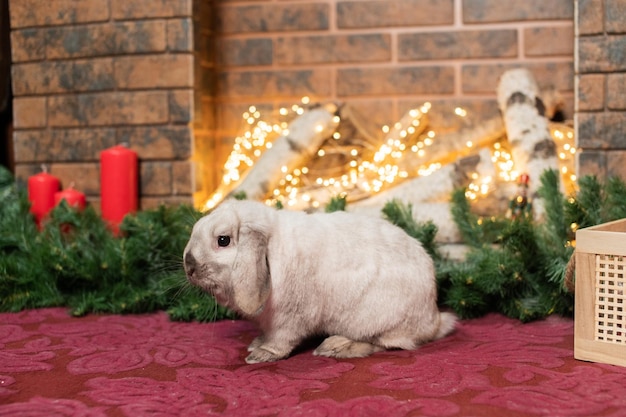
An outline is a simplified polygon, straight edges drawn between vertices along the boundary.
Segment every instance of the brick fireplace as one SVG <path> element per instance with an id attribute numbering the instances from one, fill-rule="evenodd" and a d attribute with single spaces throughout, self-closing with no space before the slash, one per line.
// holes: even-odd
<path id="1" fill-rule="evenodd" d="M 306 94 L 314 101 L 334 100 L 351 103 L 377 125 L 394 123 L 406 109 L 429 101 L 433 103 L 432 123 L 452 129 L 457 122 L 444 111 L 459 105 L 467 109 L 477 123 L 498 113 L 494 92 L 499 75 L 506 69 L 523 66 L 532 70 L 541 88 L 557 90 L 563 99 L 565 116 L 576 120 L 580 174 L 618 175 L 626 179 L 626 34 L 626 0 L 532 0 L 505 2 L 498 0 L 313 0 L 309 1 L 109 0 L 9 0 L 11 31 L 13 101 L 13 148 L 16 176 L 23 181 L 43 164 L 67 186 L 72 182 L 97 204 L 99 191 L 98 152 L 117 143 L 126 143 L 139 154 L 141 206 L 147 208 L 163 203 L 193 202 L 198 206 L 218 184 L 219 172 L 241 123 L 241 114 L 251 105 L 266 111 L 301 100 Z"/>

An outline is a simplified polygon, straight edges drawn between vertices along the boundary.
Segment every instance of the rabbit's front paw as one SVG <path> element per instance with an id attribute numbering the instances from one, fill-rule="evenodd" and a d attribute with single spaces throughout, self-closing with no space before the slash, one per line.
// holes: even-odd
<path id="1" fill-rule="evenodd" d="M 287 356 L 290 353 L 282 354 L 270 351 L 263 347 L 255 347 L 251 352 L 245 359 L 246 363 L 251 364 L 267 362 L 271 362 L 279 360 Z"/>

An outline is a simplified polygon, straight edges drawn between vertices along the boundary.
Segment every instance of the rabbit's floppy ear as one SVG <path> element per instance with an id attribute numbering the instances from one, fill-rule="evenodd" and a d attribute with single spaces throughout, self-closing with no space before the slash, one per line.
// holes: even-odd
<path id="1" fill-rule="evenodd" d="M 234 262 L 232 290 L 234 304 L 247 316 L 254 316 L 260 313 L 269 295 L 270 289 L 270 277 L 267 256 L 268 236 L 264 230 L 244 224 L 239 229 L 237 256 Z"/>

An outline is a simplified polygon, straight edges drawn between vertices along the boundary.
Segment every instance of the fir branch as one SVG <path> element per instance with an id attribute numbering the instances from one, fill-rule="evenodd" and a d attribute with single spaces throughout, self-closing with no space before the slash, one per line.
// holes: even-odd
<path id="1" fill-rule="evenodd" d="M 603 222 L 602 211 L 602 207 L 604 203 L 604 199 L 601 185 L 595 176 L 583 176 L 578 180 L 579 190 L 575 197 L 571 199 L 566 207 L 566 213 L 570 223 L 575 223 L 580 228 L 588 227 L 599 224 Z"/>
<path id="2" fill-rule="evenodd" d="M 346 195 L 342 195 L 344 196 L 333 196 L 325 208 L 325 213 L 329 213 L 337 211 L 346 211 L 347 199 Z"/>
<path id="3" fill-rule="evenodd" d="M 455 264 L 448 272 L 450 285 L 441 300 L 443 304 L 453 309 L 456 314 L 462 319 L 479 317 L 491 311 L 493 306 L 493 300 L 474 285 L 476 278 L 474 268 L 468 263 Z"/>
<path id="4" fill-rule="evenodd" d="M 520 258 L 518 254 L 499 248 L 486 247 L 470 253 L 467 258 L 468 265 L 472 265 L 473 285 L 484 294 L 497 296 L 501 298 L 509 297 L 514 290 L 524 282 L 525 266 Z"/>
<path id="5" fill-rule="evenodd" d="M 565 277 L 565 268 L 574 250 L 569 243 L 575 237 L 571 227 L 571 222 L 566 214 L 570 203 L 561 192 L 558 172 L 554 170 L 546 170 L 541 177 L 541 186 L 538 190 L 538 194 L 544 201 L 546 219 L 544 223 L 539 225 L 537 234 L 539 249 L 539 255 L 543 258 L 545 278 L 550 282 L 556 284 L 555 288 L 561 292 L 565 291 L 563 284 Z"/>
<path id="6" fill-rule="evenodd" d="M 240 191 L 233 194 L 232 195 L 233 198 L 237 200 L 245 200 L 247 199 L 247 195 L 245 191 Z"/>
<path id="7" fill-rule="evenodd" d="M 565 236 L 562 209 L 565 200 L 558 191 L 558 180 L 552 172 L 542 178 L 544 193 L 552 193 L 547 204 L 554 212 L 551 220 L 554 224 L 550 233 L 542 232 L 532 218 L 505 219 L 501 217 L 481 220 L 471 213 L 471 207 L 463 192 L 457 190 L 452 197 L 452 214 L 466 243 L 473 247 L 462 264 L 457 269 L 449 268 L 440 276 L 442 302 L 453 308 L 460 317 L 473 317 L 481 315 L 488 311 L 495 311 L 525 321 L 536 319 L 555 312 L 571 312 L 573 297 L 562 292 L 560 283 L 547 278 L 549 261 L 558 250 L 552 249 L 555 244 L 562 248 L 564 243 L 561 239 Z"/>
<path id="8" fill-rule="evenodd" d="M 173 302 L 168 305 L 167 310 L 168 314 L 173 320 L 188 321 L 194 321 L 206 322 L 215 321 L 217 317 L 221 319 L 233 319 L 237 317 L 235 313 L 220 305 L 213 299 L 199 289 L 194 287 L 188 287 L 182 295 L 175 298 Z"/>
<path id="9" fill-rule="evenodd" d="M 478 219 L 471 211 L 470 203 L 469 202 L 465 195 L 465 189 L 456 189 L 451 196 L 451 214 L 460 232 L 463 241 L 472 246 L 480 246 L 482 242 L 481 243 L 480 229 Z"/>
<path id="10" fill-rule="evenodd" d="M 14 180 L 12 175 L 10 171 L 5 167 L 1 165 L 0 166 L 0 192 L 2 192 L 8 188 L 12 188 L 14 185 Z"/>
<path id="11" fill-rule="evenodd" d="M 603 221 L 606 222 L 626 218 L 626 183 L 618 177 L 610 177 L 607 181 L 605 187 L 605 200 L 603 206 L 604 207 L 603 214 Z"/>
<path id="12" fill-rule="evenodd" d="M 30 205 L 27 198 L 26 191 L 14 182 L 10 172 L 3 167 L 0 168 L 0 311 L 18 311 L 28 308 L 35 308 L 57 306 L 64 304 L 64 298 L 58 289 L 54 277 L 47 272 L 44 261 L 49 255 L 40 247 L 41 240 L 33 217 L 29 211 Z"/>
<path id="13" fill-rule="evenodd" d="M 496 243 L 500 238 L 501 229 L 506 226 L 506 220 L 496 216 L 485 218 L 479 217 L 472 212 L 471 205 L 465 194 L 465 189 L 455 189 L 451 195 L 450 208 L 452 216 L 460 232 L 463 242 L 473 247 L 481 247 L 482 245 Z"/>
<path id="14" fill-rule="evenodd" d="M 442 258 L 435 241 L 435 238 L 438 230 L 436 225 L 431 221 L 420 223 L 415 220 L 412 213 L 412 204 L 404 204 L 400 201 L 395 199 L 386 203 L 382 210 L 383 216 L 393 224 L 401 228 L 410 236 L 418 240 L 436 263 Z"/>
<path id="15" fill-rule="evenodd" d="M 541 185 L 537 192 L 544 203 L 546 219 L 545 229 L 547 233 L 546 238 L 551 241 L 550 244 L 561 244 L 569 238 L 570 229 L 569 224 L 565 223 L 565 208 L 567 203 L 560 190 L 560 184 L 558 171 L 552 170 L 547 170 L 540 176 Z"/>

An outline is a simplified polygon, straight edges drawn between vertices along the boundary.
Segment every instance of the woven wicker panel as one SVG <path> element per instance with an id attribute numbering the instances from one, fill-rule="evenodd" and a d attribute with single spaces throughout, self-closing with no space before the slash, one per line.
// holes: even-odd
<path id="1" fill-rule="evenodd" d="M 621 256 L 605 255 L 598 254 L 596 257 L 596 305 L 595 310 L 596 314 L 595 339 L 599 341 L 626 345 L 626 258 Z"/>

